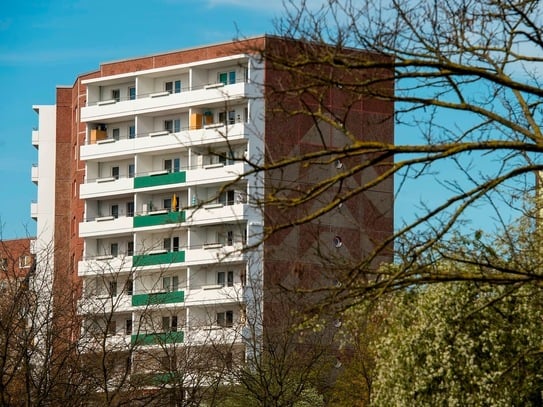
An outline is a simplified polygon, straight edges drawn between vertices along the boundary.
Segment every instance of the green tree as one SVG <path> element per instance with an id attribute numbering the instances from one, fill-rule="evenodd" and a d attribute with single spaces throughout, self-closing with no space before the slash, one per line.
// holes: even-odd
<path id="1" fill-rule="evenodd" d="M 505 287 L 469 282 L 454 282 L 423 287 L 394 295 L 395 306 L 388 316 L 386 328 L 382 337 L 375 343 L 377 351 L 377 362 L 373 393 L 373 406 L 401 406 L 408 405 L 427 406 L 444 405 L 485 406 L 540 405 L 543 380 L 540 368 L 543 358 L 541 312 L 543 304 L 543 293 L 540 289 L 523 285 Z"/>

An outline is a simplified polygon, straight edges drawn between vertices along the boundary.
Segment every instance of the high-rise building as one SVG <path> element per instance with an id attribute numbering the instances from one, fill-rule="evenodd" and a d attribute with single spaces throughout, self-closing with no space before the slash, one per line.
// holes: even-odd
<path id="1" fill-rule="evenodd" d="M 275 108 L 283 104 L 274 92 L 285 77 L 254 52 L 258 49 L 289 52 L 290 42 L 276 37 L 261 37 L 101 64 L 98 70 L 78 76 L 72 86 L 58 87 L 56 106 L 37 106 L 40 128 L 33 133 L 33 144 L 38 148 L 39 161 L 34 178 L 38 186 L 38 199 L 31 209 L 37 222 L 37 248 L 49 247 L 53 257 L 48 263 L 57 296 L 74 298 L 86 332 L 105 332 L 110 346 L 155 346 L 159 344 L 203 345 L 210 340 L 226 340 L 243 343 L 238 327 L 260 318 L 265 328 L 274 299 L 266 293 L 276 287 L 300 284 L 316 278 L 310 273 L 327 268 L 316 252 L 351 257 L 371 250 L 373 242 L 392 233 L 392 179 L 341 204 L 334 212 L 299 227 L 292 227 L 258 244 L 266 227 L 288 218 L 289 211 L 265 206 L 269 188 L 291 188 L 316 182 L 363 158 L 355 157 L 319 167 L 297 165 L 295 171 L 260 173 L 256 166 L 322 149 L 342 148 L 348 141 L 342 132 L 308 117 L 292 116 Z M 350 106 L 349 123 L 353 136 L 393 142 L 392 103 L 365 96 Z M 346 90 L 331 87 L 327 102 L 331 110 L 340 109 Z M 342 187 L 354 190 L 366 181 L 359 174 Z M 372 175 L 385 170 L 371 167 Z M 298 210 L 310 210 L 310 204 Z"/>

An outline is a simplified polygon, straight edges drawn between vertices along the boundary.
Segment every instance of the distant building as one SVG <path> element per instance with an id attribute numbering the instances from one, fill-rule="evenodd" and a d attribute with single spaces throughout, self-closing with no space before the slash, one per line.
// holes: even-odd
<path id="1" fill-rule="evenodd" d="M 312 120 L 275 112 L 278 101 L 273 98 L 273 84 L 279 84 L 282 76 L 253 54 L 256 48 L 288 52 L 290 44 L 281 38 L 267 36 L 101 64 L 98 70 L 78 76 L 72 86 L 57 87 L 56 106 L 36 106 L 40 128 L 33 133 L 33 144 L 38 148 L 39 162 L 32 175 L 38 187 L 38 198 L 31 208 L 37 222 L 37 248 L 52 248 L 53 257 L 47 262 L 57 284 L 57 295 L 73 297 L 88 331 L 99 330 L 107 333 L 111 347 L 140 345 L 149 349 L 159 344 L 200 345 L 209 340 L 235 341 L 242 353 L 244 342 L 239 334 L 250 319 L 266 319 L 267 307 L 275 301 L 266 293 L 276 287 L 314 279 L 310 271 L 323 268 L 314 253 L 317 244 L 324 244 L 337 255 L 339 248 L 349 257 L 371 250 L 373 240 L 392 234 L 392 180 L 380 189 L 361 194 L 344 204 L 336 214 L 280 234 L 247 253 L 244 248 L 258 243 L 264 229 L 286 212 L 256 205 L 276 183 L 274 176 L 251 172 L 250 162 L 262 164 L 272 159 L 303 154 L 322 147 L 322 137 Z M 354 107 L 350 120 L 358 126 L 351 131 L 359 138 L 372 130 L 372 136 L 393 143 L 392 104 L 367 98 Z M 322 174 L 299 169 L 281 181 L 295 188 L 297 183 L 315 183 Z M 326 145 L 339 148 L 346 142 L 342 134 L 327 127 Z M 340 106 L 343 89 L 331 89 L 329 106 Z M 323 168 L 327 175 L 340 170 L 344 162 Z M 345 188 L 355 188 L 365 181 L 355 177 Z M 145 369 L 145 364 L 134 362 L 132 368 Z"/>

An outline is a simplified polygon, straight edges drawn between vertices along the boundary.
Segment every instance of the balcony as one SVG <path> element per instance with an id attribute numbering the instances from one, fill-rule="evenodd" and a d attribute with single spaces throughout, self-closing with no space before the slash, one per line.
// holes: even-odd
<path id="1" fill-rule="evenodd" d="M 37 220 L 38 214 L 38 203 L 36 202 L 31 202 L 30 213 L 31 211 L 31 218 L 35 220 Z"/>
<path id="2" fill-rule="evenodd" d="M 137 216 L 133 218 L 133 228 L 139 228 L 155 226 L 161 226 L 170 225 L 175 226 L 180 223 L 185 221 L 185 211 L 180 212 L 152 213 L 145 215 Z"/>
<path id="3" fill-rule="evenodd" d="M 83 276 L 117 274 L 129 273 L 132 269 L 133 259 L 131 256 L 116 257 L 108 256 L 94 256 L 78 262 L 78 275 Z"/>
<path id="4" fill-rule="evenodd" d="M 103 296 L 92 296 L 78 300 L 79 309 L 80 314 L 97 314 L 106 315 L 112 312 L 131 312 L 131 296 L 124 294 L 112 297 L 107 295 Z"/>
<path id="5" fill-rule="evenodd" d="M 39 174 L 39 169 L 38 164 L 34 164 L 32 165 L 31 174 L 31 178 L 33 183 L 37 185 L 38 184 Z"/>
<path id="6" fill-rule="evenodd" d="M 133 217 L 122 217 L 116 218 L 112 216 L 107 216 L 105 217 L 99 217 L 89 221 L 79 223 L 79 236 L 83 238 L 97 236 L 105 236 L 109 234 L 125 234 L 133 231 Z"/>
<path id="7" fill-rule="evenodd" d="M 129 156 L 135 154 L 136 139 L 123 139 L 119 140 L 107 139 L 94 143 L 92 143 L 81 146 L 80 151 L 81 160 L 87 160 L 100 159 L 104 157 L 118 157 L 120 158 Z"/>
<path id="8" fill-rule="evenodd" d="M 250 214 L 251 210 L 250 206 L 246 204 L 240 203 L 239 204 L 229 205 L 215 204 L 217 205 L 205 205 L 202 207 L 187 212 L 186 220 L 188 225 L 199 225 L 215 223 L 236 222 L 247 220 Z"/>
<path id="9" fill-rule="evenodd" d="M 134 178 L 121 178 L 117 179 L 113 177 L 108 177 L 104 178 L 100 178 L 80 185 L 80 199 L 87 199 L 122 194 L 133 193 L 134 183 Z"/>
<path id="10" fill-rule="evenodd" d="M 94 121 L 98 122 L 113 118 L 133 117 L 135 110 L 140 114 L 147 114 L 155 112 L 161 112 L 166 113 L 175 109 L 202 106 L 206 106 L 212 103 L 219 103 L 258 95 L 258 91 L 254 84 L 243 82 L 220 87 L 210 87 L 189 91 L 183 91 L 179 93 L 154 93 L 132 100 L 115 101 L 115 100 L 96 102 L 92 105 L 81 108 L 81 119 L 83 122 Z"/>
<path id="11" fill-rule="evenodd" d="M 211 183 L 219 181 L 222 182 L 234 181 L 245 173 L 249 171 L 244 162 L 238 161 L 230 165 L 216 164 L 204 166 L 203 168 L 188 171 L 186 179 L 187 184 L 196 184 Z"/>
<path id="12" fill-rule="evenodd" d="M 192 289 L 186 294 L 185 302 L 186 306 L 202 306 L 218 304 L 225 304 L 232 303 L 236 304 L 243 301 L 243 288 L 241 284 L 235 284 L 231 287 L 227 287 L 218 284 L 214 285 L 203 285 L 196 289 Z"/>
<path id="13" fill-rule="evenodd" d="M 134 180 L 134 189 L 152 187 L 182 183 L 186 183 L 186 173 L 185 171 L 169 173 L 167 170 L 151 173 L 150 175 L 137 177 Z"/>
<path id="14" fill-rule="evenodd" d="M 165 252 L 161 251 L 159 252 L 133 256 L 133 263 L 134 267 L 141 267 L 159 265 L 167 265 L 175 263 L 180 263 L 185 261 L 185 252 L 183 251 Z"/>
<path id="15" fill-rule="evenodd" d="M 39 147 L 39 130 L 33 130 L 32 133 L 32 145 L 37 148 Z"/>
<path id="16" fill-rule="evenodd" d="M 131 337 L 131 345 L 158 345 L 176 343 L 183 343 L 184 339 L 184 331 L 171 331 L 173 332 L 156 333 L 144 334 L 146 333 L 133 334 Z"/>
<path id="17" fill-rule="evenodd" d="M 161 292 L 142 294 L 132 295 L 132 306 L 146 306 L 160 304 L 168 304 L 184 302 L 184 291 L 171 291 L 167 292 Z"/>
<path id="18" fill-rule="evenodd" d="M 242 252 L 242 244 L 235 244 L 235 246 L 225 246 L 220 243 L 210 243 L 193 249 L 187 250 L 186 255 L 185 262 L 187 266 L 210 264 L 215 264 L 219 262 L 224 263 L 229 263 L 231 262 L 236 263 L 244 261 L 245 258 Z"/>

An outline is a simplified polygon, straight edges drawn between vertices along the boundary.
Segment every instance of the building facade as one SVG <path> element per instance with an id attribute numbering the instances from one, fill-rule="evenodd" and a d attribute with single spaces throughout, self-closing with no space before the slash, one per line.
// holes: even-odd
<path id="1" fill-rule="evenodd" d="M 272 36 L 245 40 L 102 64 L 97 71 L 78 76 L 73 86 L 58 87 L 56 106 L 36 106 L 40 128 L 33 133 L 33 143 L 38 149 L 39 164 L 32 176 L 38 186 L 38 198 L 31 211 L 37 222 L 37 248 L 51 247 L 52 258 L 47 261 L 57 296 L 70 297 L 80 313 L 84 333 L 106 333 L 108 346 L 126 349 L 164 345 L 193 346 L 224 342 L 243 346 L 247 324 L 263 328 L 267 306 L 274 300 L 265 293 L 277 286 L 294 285 L 309 278 L 300 276 L 321 263 L 315 256 L 316 246 L 329 245 L 336 255 L 340 245 L 348 257 L 369 249 L 374 239 L 392 234 L 392 181 L 343 205 L 337 212 L 259 243 L 267 226 L 283 215 L 265 204 L 266 191 L 280 184 L 315 183 L 323 174 L 300 167 L 278 183 L 276 176 L 254 170 L 274 158 L 296 156 L 322 147 L 322 137 L 313 120 L 278 113 L 270 85 L 282 78 L 254 50 L 289 47 L 283 40 Z M 392 142 L 392 106 L 367 99 L 353 111 L 354 119 L 364 123 L 359 132 L 379 128 L 377 137 Z M 331 149 L 345 144 L 345 136 L 328 128 L 327 145 Z M 338 163 L 325 170 L 325 177 L 340 169 L 344 163 Z"/>

